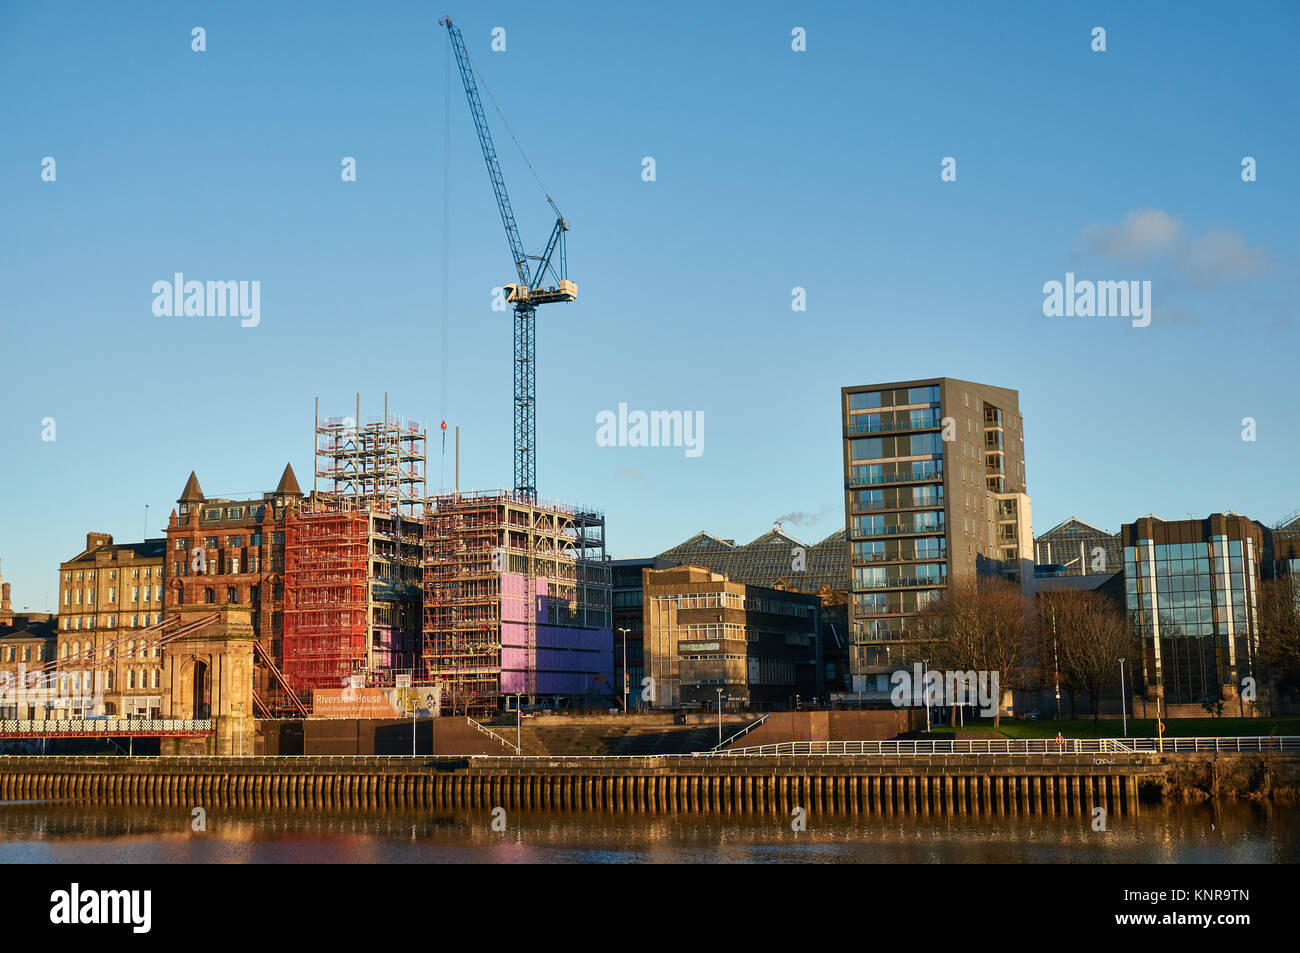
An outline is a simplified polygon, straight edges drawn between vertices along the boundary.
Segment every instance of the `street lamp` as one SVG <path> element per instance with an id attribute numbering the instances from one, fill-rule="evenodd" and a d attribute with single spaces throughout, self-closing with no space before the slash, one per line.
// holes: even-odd
<path id="1" fill-rule="evenodd" d="M 621 627 L 617 630 L 623 635 L 623 664 L 622 668 L 623 680 L 623 688 L 622 693 L 624 713 L 626 715 L 628 711 L 628 685 L 629 679 L 627 667 L 627 640 L 630 629 Z"/>
<path id="2" fill-rule="evenodd" d="M 1055 608 L 1053 605 L 1052 610 L 1052 621 L 1053 643 L 1055 688 L 1055 703 L 1056 709 L 1055 716 L 1057 721 L 1061 720 L 1060 697 L 1059 670 L 1059 660 L 1057 650 L 1057 638 L 1055 614 Z"/>
<path id="3" fill-rule="evenodd" d="M 923 659 L 923 669 L 922 690 L 926 716 L 926 730 L 928 734 L 931 730 L 930 703 L 927 687 L 928 659 Z"/>
<path id="4" fill-rule="evenodd" d="M 1122 713 L 1123 735 L 1127 738 L 1125 693 L 1124 684 L 1124 660 L 1121 656 L 1119 660 L 1121 687 L 1121 703 Z"/>
<path id="5" fill-rule="evenodd" d="M 716 691 L 718 695 L 718 744 L 722 745 L 722 707 L 723 699 L 725 694 L 724 689 L 718 688 Z"/>

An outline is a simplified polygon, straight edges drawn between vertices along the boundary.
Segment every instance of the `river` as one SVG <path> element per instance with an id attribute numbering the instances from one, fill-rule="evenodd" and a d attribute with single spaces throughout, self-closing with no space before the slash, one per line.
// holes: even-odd
<path id="1" fill-rule="evenodd" d="M 205 815 L 206 830 L 196 831 L 190 809 L 71 801 L 17 802 L 0 802 L 0 862 L 7 863 L 697 863 L 782 863 L 805 864 L 876 863 L 1300 863 L 1300 806 L 1231 801 L 1200 805 L 1143 806 L 1139 815 L 1108 817 L 1105 831 L 1093 831 L 1090 816 L 808 814 L 804 831 L 793 831 L 794 818 L 768 814 L 508 811 L 495 819 L 489 809 L 356 811 L 213 809 Z"/>

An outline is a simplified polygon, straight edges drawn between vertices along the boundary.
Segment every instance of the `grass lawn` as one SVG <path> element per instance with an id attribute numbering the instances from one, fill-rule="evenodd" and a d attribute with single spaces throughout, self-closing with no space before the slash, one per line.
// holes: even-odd
<path id="1" fill-rule="evenodd" d="M 1117 719 L 1103 719 L 1095 722 L 1090 719 L 1066 720 L 1029 720 L 1019 721 L 1004 718 L 996 730 L 991 719 L 973 721 L 967 718 L 965 729 L 936 726 L 933 733 L 960 736 L 967 732 L 996 733 L 1009 738 L 1054 738 L 1058 732 L 1068 738 L 1122 737 L 1121 721 Z M 1283 735 L 1300 735 L 1300 718 L 1260 718 L 1250 719 L 1209 717 L 1190 719 L 1165 719 L 1165 737 L 1187 737 Z M 1156 737 L 1155 719 L 1140 719 L 1128 718 L 1128 737 Z"/>

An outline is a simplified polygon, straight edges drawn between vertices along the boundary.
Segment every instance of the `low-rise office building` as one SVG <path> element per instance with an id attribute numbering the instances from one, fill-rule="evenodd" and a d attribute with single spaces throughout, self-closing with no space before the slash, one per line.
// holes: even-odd
<path id="1" fill-rule="evenodd" d="M 655 707 L 717 706 L 720 692 L 726 707 L 784 711 L 824 695 L 819 632 L 820 600 L 813 595 L 736 583 L 703 567 L 686 566 L 645 573 L 645 669 L 653 681 Z"/>

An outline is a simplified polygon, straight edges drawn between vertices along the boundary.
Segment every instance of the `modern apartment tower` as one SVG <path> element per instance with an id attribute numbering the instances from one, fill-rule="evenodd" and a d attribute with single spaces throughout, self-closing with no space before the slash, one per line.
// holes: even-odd
<path id="1" fill-rule="evenodd" d="M 1026 487 L 1023 427 L 1016 391 L 947 377 L 841 388 L 846 525 L 851 575 L 850 627 L 852 640 L 850 662 L 854 691 L 865 701 L 888 697 L 890 671 L 919 659 L 915 615 L 944 593 L 949 580 L 981 575 L 999 575 L 1019 582 L 1032 578 L 1033 545 L 1030 502 Z"/>

